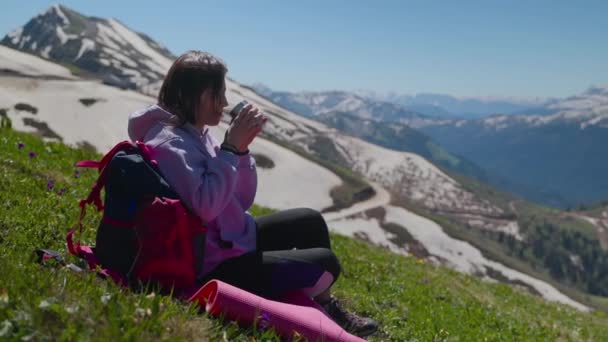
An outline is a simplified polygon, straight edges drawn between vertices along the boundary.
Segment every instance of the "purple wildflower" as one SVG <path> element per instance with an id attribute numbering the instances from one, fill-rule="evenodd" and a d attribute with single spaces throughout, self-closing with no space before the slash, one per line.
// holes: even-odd
<path id="1" fill-rule="evenodd" d="M 54 187 L 54 178 L 53 180 L 52 178 L 48 180 L 47 185 L 47 190 L 51 191 Z"/>
<path id="2" fill-rule="evenodd" d="M 74 172 L 74 178 L 79 178 L 80 172 L 80 170 L 76 169 Z"/>
<path id="3" fill-rule="evenodd" d="M 29 155 L 30 159 L 31 159 L 35 157 L 36 157 L 37 154 L 35 152 L 31 151 L 30 150 Z"/>
<path id="4" fill-rule="evenodd" d="M 64 187 L 63 187 L 56 193 L 60 196 L 61 196 L 66 192 L 66 188 Z"/>
<path id="5" fill-rule="evenodd" d="M 258 328 L 260 331 L 268 329 L 270 326 L 270 316 L 267 312 L 263 312 L 259 317 Z"/>
<path id="6" fill-rule="evenodd" d="M 19 150 L 23 149 L 24 148 L 24 144 L 22 142 L 18 142 L 17 146 Z"/>

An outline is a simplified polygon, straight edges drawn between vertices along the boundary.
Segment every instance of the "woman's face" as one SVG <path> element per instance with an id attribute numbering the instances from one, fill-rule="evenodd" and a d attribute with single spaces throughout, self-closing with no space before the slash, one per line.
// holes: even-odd
<path id="1" fill-rule="evenodd" d="M 202 128 L 205 126 L 214 126 L 218 125 L 223 114 L 223 108 L 228 105 L 225 94 L 226 90 L 224 81 L 218 98 L 214 98 L 211 89 L 207 89 L 202 93 L 199 101 L 198 110 L 196 114 L 196 127 Z"/>

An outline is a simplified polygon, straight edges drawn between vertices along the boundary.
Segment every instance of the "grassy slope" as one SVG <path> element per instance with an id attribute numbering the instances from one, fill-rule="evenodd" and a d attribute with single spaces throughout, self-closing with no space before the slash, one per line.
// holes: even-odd
<path id="1" fill-rule="evenodd" d="M 197 312 L 196 308 L 159 295 L 131 293 L 89 273 L 77 274 L 62 268 L 45 268 L 31 261 L 35 247 L 45 247 L 65 251 L 64 236 L 77 215 L 77 200 L 84 196 L 96 175 L 94 171 L 85 171 L 75 178 L 73 164 L 77 160 L 99 157 L 83 150 L 74 150 L 61 145 L 44 143 L 31 135 L 0 129 L 0 275 L 0 339 L 16 340 L 26 336 L 37 340 L 52 339 L 132 340 L 165 339 L 175 340 L 279 340 L 270 332 L 239 329 L 232 324 L 224 323 Z M 343 275 L 335 287 L 337 294 L 347 300 L 347 306 L 379 319 L 383 331 L 372 340 L 483 340 L 596 340 L 608 335 L 608 319 L 604 313 L 585 314 L 566 307 L 548 303 L 504 285 L 484 283 L 475 278 L 440 267 L 434 267 L 414 258 L 397 256 L 387 251 L 340 236 L 332 236 L 334 249 L 343 262 Z M 98 216 L 91 211 L 87 219 L 84 243 L 91 243 Z M 46 189 L 50 176 L 55 180 L 53 190 Z M 62 196 L 56 193 L 64 186 L 66 190 Z M 30 151 L 38 153 L 34 158 L 27 157 Z M 256 207 L 256 214 L 269 211 Z M 17 149 L 18 142 L 24 143 L 24 149 Z"/>
<path id="2" fill-rule="evenodd" d="M 410 208 L 418 213 L 431 219 L 441 225 L 447 234 L 455 238 L 466 241 L 478 248 L 488 258 L 499 262 L 507 266 L 548 282 L 570 297 L 589 306 L 608 312 L 608 298 L 592 295 L 562 284 L 551 277 L 545 268 L 535 268 L 526 262 L 510 254 L 507 247 L 483 235 L 479 229 L 469 229 L 453 220 L 421 210 Z M 505 212 L 513 214 L 519 222 L 535 218 L 545 220 L 564 230 L 578 231 L 592 240 L 597 238 L 594 227 L 584 220 L 574 218 L 565 214 L 560 210 L 542 206 L 522 200 L 512 195 L 497 190 L 487 185 L 463 176 L 453 173 L 448 173 L 468 190 L 482 198 L 488 200 L 492 203 L 501 207 Z"/>

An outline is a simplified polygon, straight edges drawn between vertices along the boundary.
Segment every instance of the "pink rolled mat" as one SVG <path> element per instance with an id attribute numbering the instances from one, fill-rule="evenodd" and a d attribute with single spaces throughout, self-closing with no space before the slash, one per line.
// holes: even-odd
<path id="1" fill-rule="evenodd" d="M 251 326 L 255 323 L 258 328 L 273 328 L 280 336 L 291 338 L 295 332 L 309 341 L 331 341 L 360 342 L 365 340 L 350 334 L 343 329 L 330 318 L 316 302 L 299 292 L 293 292 L 284 297 L 282 302 L 266 299 L 218 280 L 210 280 L 188 300 L 196 302 L 213 316 L 222 315 L 227 319 L 235 321 L 244 326 Z"/>

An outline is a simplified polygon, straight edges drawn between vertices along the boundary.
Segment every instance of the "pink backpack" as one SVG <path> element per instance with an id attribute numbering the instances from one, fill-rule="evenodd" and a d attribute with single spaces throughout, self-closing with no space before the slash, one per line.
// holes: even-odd
<path id="1" fill-rule="evenodd" d="M 140 288 L 151 285 L 158 286 L 164 290 L 179 293 L 198 287 L 197 277 L 202 271 L 206 230 L 199 217 L 186 208 L 176 194 L 162 177 L 156 163 L 151 156 L 151 150 L 144 144 L 125 141 L 118 144 L 99 161 L 82 161 L 75 164 L 80 167 L 98 168 L 100 174 L 87 198 L 80 201 L 81 214 L 77 224 L 66 236 L 69 252 L 88 261 L 89 268 L 95 269 L 101 265 L 101 274 L 112 277 L 116 282 L 136 288 Z M 96 247 L 81 246 L 79 242 L 74 243 L 73 236 L 77 228 L 82 233 L 82 221 L 86 213 L 86 205 L 92 203 L 104 214 L 97 230 Z M 100 194 L 105 187 L 105 195 L 103 203 Z"/>

